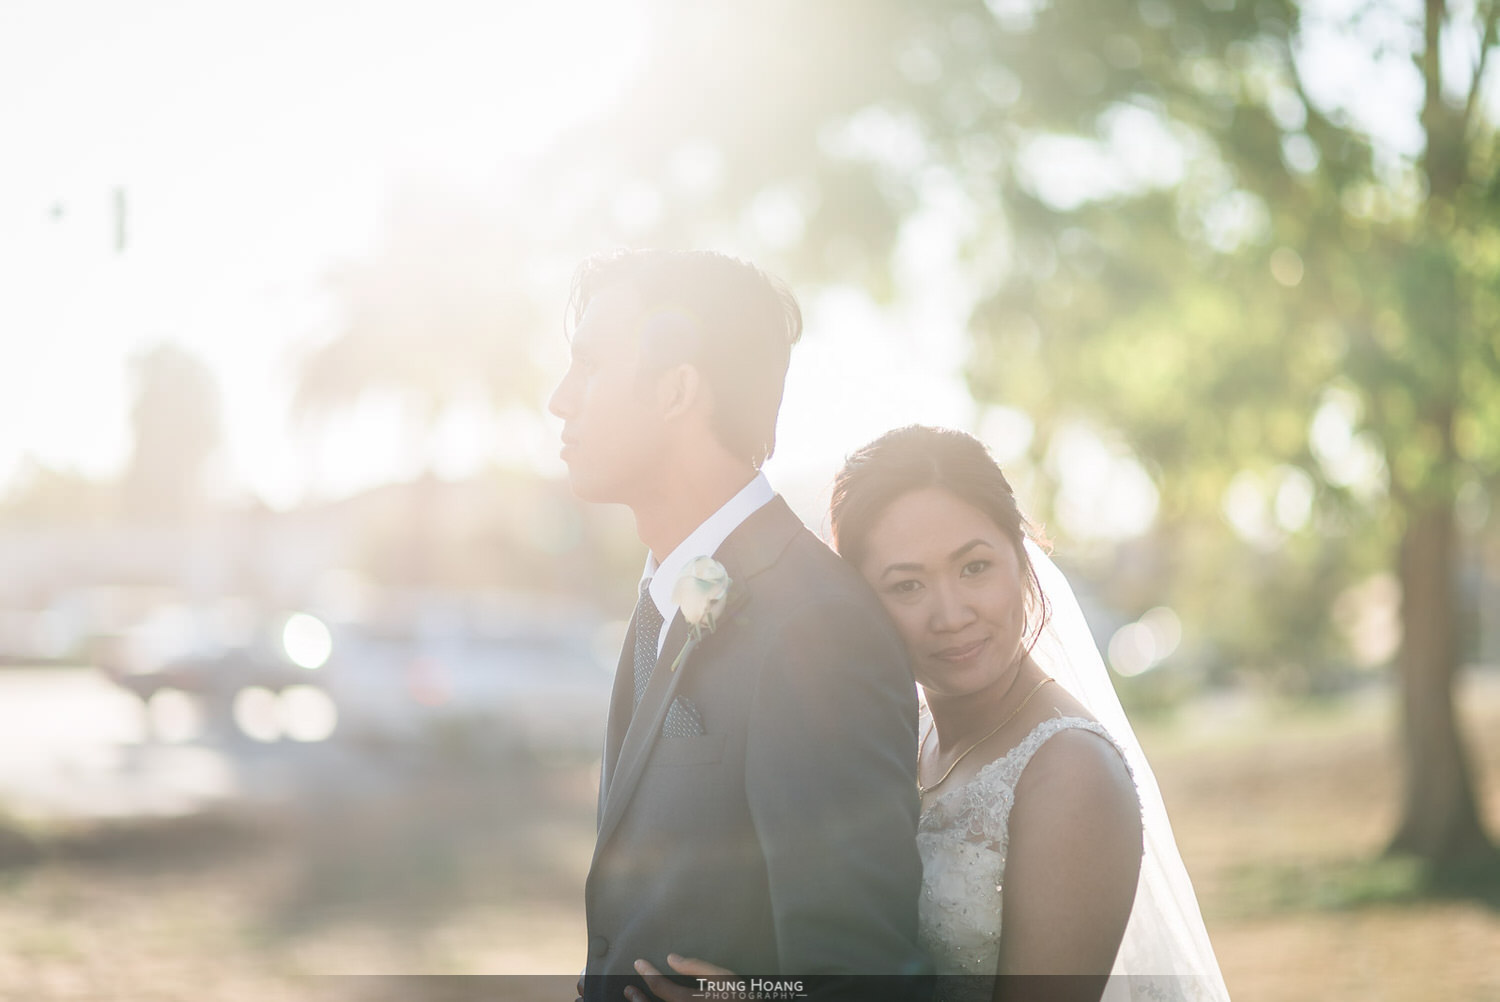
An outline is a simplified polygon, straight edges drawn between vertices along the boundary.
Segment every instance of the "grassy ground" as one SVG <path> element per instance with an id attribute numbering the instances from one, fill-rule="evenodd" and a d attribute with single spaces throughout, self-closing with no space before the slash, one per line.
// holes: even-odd
<path id="1" fill-rule="evenodd" d="M 572 972 L 578 968 L 582 945 L 581 889 L 592 840 L 594 773 L 589 763 L 513 762 L 505 766 L 408 765 L 381 796 L 326 787 L 300 804 L 277 812 L 38 831 L 43 858 L 0 868 L 0 999 L 236 1000 L 355 998 L 360 982 L 316 977 L 324 974 Z M 1387 702 L 1365 700 L 1320 708 L 1270 706 L 1229 713 L 1208 707 L 1144 732 L 1232 994 L 1238 1000 L 1389 999 L 1500 1000 L 1500 899 L 1492 882 L 1465 896 L 1422 895 L 1414 868 L 1377 857 L 1394 821 L 1398 780 Z M 1500 833 L 1500 694 L 1491 685 L 1467 699 L 1464 713 L 1484 783 L 1491 831 Z M 507 990 L 561 998 L 560 982 L 506 982 Z M 404 982 L 394 998 L 438 998 L 416 983 Z"/>
<path id="2" fill-rule="evenodd" d="M 1396 823 L 1401 778 L 1396 752 L 1394 706 L 1383 698 L 1319 707 L 1267 707 L 1210 737 L 1190 727 L 1141 735 L 1155 766 L 1232 995 L 1239 1000 L 1411 999 L 1500 1000 L 1500 880 L 1495 873 L 1476 874 L 1472 883 L 1439 896 L 1424 892 L 1421 870 L 1406 861 L 1379 859 Z M 1500 834 L 1500 691 L 1492 681 L 1467 686 L 1462 715 L 1484 793 L 1489 831 Z"/>

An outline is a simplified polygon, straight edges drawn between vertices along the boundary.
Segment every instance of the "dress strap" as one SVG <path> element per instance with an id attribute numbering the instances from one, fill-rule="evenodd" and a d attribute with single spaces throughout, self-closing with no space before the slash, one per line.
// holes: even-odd
<path id="1" fill-rule="evenodd" d="M 1084 730 L 1095 734 L 1106 740 L 1119 756 L 1129 772 L 1129 765 L 1122 748 L 1110 733 L 1099 722 L 1080 717 L 1058 716 L 1041 721 L 1014 747 L 1004 756 L 984 768 L 981 773 L 993 769 L 994 777 L 1010 789 L 1014 790 L 1024 770 L 1034 756 L 1048 740 L 1057 734 L 1070 729 Z"/>

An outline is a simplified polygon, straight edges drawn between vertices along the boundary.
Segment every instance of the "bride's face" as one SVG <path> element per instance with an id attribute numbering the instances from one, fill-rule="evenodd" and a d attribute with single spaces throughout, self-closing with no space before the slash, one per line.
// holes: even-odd
<path id="1" fill-rule="evenodd" d="M 880 515 L 869 535 L 861 572 L 873 587 L 901 633 L 910 654 L 917 679 L 931 695 L 968 695 L 1005 680 L 1015 671 L 1021 655 L 1025 620 L 1025 589 L 1017 551 L 996 524 L 984 513 L 945 490 L 927 487 L 901 496 Z"/>

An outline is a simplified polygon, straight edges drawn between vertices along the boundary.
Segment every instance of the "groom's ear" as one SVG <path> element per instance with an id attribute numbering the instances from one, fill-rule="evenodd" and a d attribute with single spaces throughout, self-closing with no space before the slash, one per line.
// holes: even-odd
<path id="1" fill-rule="evenodd" d="M 663 420 L 673 420 L 679 418 L 705 402 L 708 388 L 698 368 L 690 363 L 681 363 L 667 367 L 659 376 L 656 386 L 658 410 Z"/>

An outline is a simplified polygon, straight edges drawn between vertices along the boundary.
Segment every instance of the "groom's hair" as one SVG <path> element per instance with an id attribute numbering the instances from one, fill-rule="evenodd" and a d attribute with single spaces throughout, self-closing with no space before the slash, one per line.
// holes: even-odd
<path id="1" fill-rule="evenodd" d="M 643 302 L 645 313 L 641 336 L 641 375 L 647 378 L 674 364 L 693 363 L 713 393 L 712 430 L 728 451 L 759 468 L 774 452 L 776 424 L 792 347 L 802 335 L 802 312 L 793 294 L 782 282 L 746 261 L 709 251 L 648 250 L 617 251 L 589 258 L 576 271 L 569 300 L 570 320 L 576 326 L 594 295 L 613 284 L 628 284 Z"/>
<path id="2" fill-rule="evenodd" d="M 1045 546 L 1041 532 L 1022 514 L 1010 483 L 983 443 L 966 433 L 950 429 L 914 425 L 890 431 L 851 454 L 836 477 L 830 504 L 830 518 L 835 550 L 858 569 L 867 555 L 868 536 L 888 507 L 905 494 L 928 487 L 944 490 L 988 516 L 1013 545 L 1026 590 L 1025 640 L 1028 652 L 1038 639 L 1051 611 L 1024 544 L 1028 536 Z"/>

